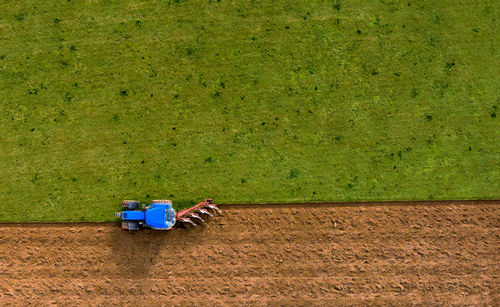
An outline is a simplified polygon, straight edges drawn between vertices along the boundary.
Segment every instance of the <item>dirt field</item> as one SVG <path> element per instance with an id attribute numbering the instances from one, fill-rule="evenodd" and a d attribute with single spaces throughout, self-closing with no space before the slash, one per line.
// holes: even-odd
<path id="1" fill-rule="evenodd" d="M 445 305 L 500 305 L 500 204 L 469 203 L 460 205 L 372 205 L 350 206 L 305 205 L 299 206 L 245 206 L 223 207 L 226 216 L 214 219 L 204 228 L 175 230 L 168 232 L 145 231 L 134 233 L 123 231 L 118 224 L 100 224 L 0 225 L 0 300 L 2 306 L 34 304 L 159 306 L 164 305 L 249 305 L 253 306 L 282 305 L 293 306 L 382 304 L 425 305 L 438 303 Z"/>

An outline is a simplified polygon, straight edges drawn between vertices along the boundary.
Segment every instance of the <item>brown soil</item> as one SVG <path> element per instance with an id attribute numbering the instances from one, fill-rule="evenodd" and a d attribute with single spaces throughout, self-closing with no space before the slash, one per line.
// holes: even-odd
<path id="1" fill-rule="evenodd" d="M 191 306 L 236 305 L 259 306 L 275 305 L 298 306 L 341 305 L 427 305 L 432 304 L 455 305 L 500 305 L 500 204 L 478 203 L 442 205 L 410 204 L 343 206 L 328 205 L 300 206 L 224 206 L 225 216 L 215 218 L 204 227 L 161 232 L 148 230 L 132 233 L 122 230 L 118 224 L 48 224 L 0 225 L 0 305 L 119 305 L 140 306 L 181 305 Z"/>

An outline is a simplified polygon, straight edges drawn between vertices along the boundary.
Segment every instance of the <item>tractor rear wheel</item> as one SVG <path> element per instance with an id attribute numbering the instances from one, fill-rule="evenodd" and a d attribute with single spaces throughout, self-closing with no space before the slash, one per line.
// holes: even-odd
<path id="1" fill-rule="evenodd" d="M 139 223 L 134 221 L 126 221 L 122 222 L 122 228 L 128 230 L 132 231 L 139 230 Z"/>
<path id="2" fill-rule="evenodd" d="M 125 208 L 130 209 L 128 210 L 133 210 L 138 208 L 140 203 L 138 202 L 140 201 L 130 200 L 124 200 L 126 201 L 122 201 L 122 207 Z"/>

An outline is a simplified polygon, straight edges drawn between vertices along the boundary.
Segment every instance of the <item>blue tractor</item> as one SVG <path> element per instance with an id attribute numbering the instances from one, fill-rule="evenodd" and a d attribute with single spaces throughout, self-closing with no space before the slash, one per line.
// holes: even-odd
<path id="1" fill-rule="evenodd" d="M 154 200 L 147 206 L 143 203 L 142 209 L 138 209 L 140 204 L 138 201 L 130 200 L 126 200 L 121 203 L 125 211 L 115 212 L 115 217 L 121 218 L 122 222 L 122 228 L 129 230 L 138 230 L 144 228 L 149 228 L 157 230 L 169 230 L 177 224 L 187 226 L 185 225 L 197 226 L 195 222 L 204 222 L 202 215 L 214 216 L 209 210 L 213 210 L 219 213 L 223 212 L 213 203 L 211 199 L 205 199 L 205 200 L 190 208 L 177 212 L 173 209 L 171 200 Z"/>

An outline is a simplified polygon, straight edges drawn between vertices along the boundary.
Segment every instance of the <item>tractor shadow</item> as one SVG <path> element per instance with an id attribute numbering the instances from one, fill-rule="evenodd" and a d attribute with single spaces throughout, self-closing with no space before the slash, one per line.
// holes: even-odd
<path id="1" fill-rule="evenodd" d="M 118 224 L 115 229 L 111 232 L 110 241 L 111 250 L 110 261 L 113 262 L 116 269 L 109 278 L 133 278 L 150 277 L 151 273 L 155 266 L 162 265 L 162 259 L 177 259 L 180 253 L 186 252 L 186 241 L 195 242 L 201 239 L 204 234 L 204 227 L 188 228 L 176 228 L 166 231 L 162 231 L 146 229 L 135 231 L 122 230 Z"/>

